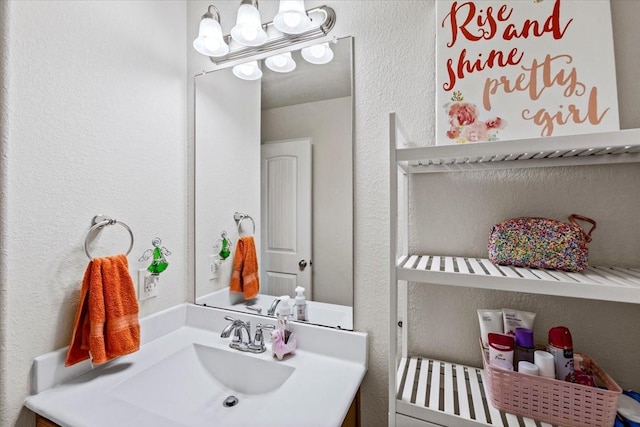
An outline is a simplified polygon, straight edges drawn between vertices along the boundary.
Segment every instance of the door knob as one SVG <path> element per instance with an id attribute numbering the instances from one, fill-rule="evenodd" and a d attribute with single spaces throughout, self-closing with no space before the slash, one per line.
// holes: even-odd
<path id="1" fill-rule="evenodd" d="M 306 268 L 307 264 L 308 263 L 304 260 L 300 260 L 298 264 L 300 269 L 300 270 L 304 270 Z"/>

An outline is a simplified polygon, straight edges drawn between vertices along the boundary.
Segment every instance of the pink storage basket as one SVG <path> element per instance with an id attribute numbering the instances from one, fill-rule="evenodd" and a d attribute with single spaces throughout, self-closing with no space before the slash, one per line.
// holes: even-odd
<path id="1" fill-rule="evenodd" d="M 613 426 L 618 406 L 618 399 L 622 391 L 615 381 L 594 362 L 588 355 L 574 354 L 575 366 L 586 372 L 591 372 L 606 389 L 588 386 L 537 376 L 528 375 L 496 368 L 488 363 L 487 355 L 480 341 L 483 356 L 484 376 L 489 402 L 498 409 L 564 427 L 580 427 L 584 426 L 605 427 Z"/>

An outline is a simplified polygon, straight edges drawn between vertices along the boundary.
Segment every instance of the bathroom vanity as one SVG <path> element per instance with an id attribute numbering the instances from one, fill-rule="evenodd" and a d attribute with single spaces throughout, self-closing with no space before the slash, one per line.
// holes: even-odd
<path id="1" fill-rule="evenodd" d="M 409 253 L 409 181 L 418 174 L 545 167 L 631 163 L 640 162 L 640 129 L 633 129 L 604 133 L 448 146 L 412 147 L 396 115 L 392 113 L 390 117 L 390 254 L 390 306 L 389 425 L 414 427 L 445 425 L 466 426 L 485 425 L 516 426 L 551 425 L 501 411 L 488 404 L 489 397 L 484 387 L 484 374 L 482 369 L 410 354 L 409 341 L 407 282 L 413 282 L 423 286 L 439 285 L 494 290 L 640 304 L 640 274 L 638 268 L 627 268 L 592 266 L 580 273 L 575 273 L 494 265 L 488 259 L 466 256 L 419 255 Z M 396 338 L 401 330 L 401 340 Z"/>
<path id="2" fill-rule="evenodd" d="M 297 323 L 290 325 L 299 343 L 295 353 L 279 361 L 272 356 L 268 341 L 265 353 L 242 352 L 229 347 L 232 338 L 221 338 L 221 332 L 229 323 L 225 316 L 250 323 L 252 334 L 258 323 L 269 324 L 269 320 L 263 317 L 188 304 L 182 304 L 141 320 L 142 344 L 138 352 L 118 358 L 92 369 L 88 361 L 64 368 L 65 348 L 36 358 L 33 367 L 33 394 L 26 399 L 25 405 L 36 413 L 38 426 L 91 427 L 125 425 L 164 427 L 205 426 L 218 422 L 228 426 L 240 425 L 269 426 L 277 419 L 279 424 L 297 423 L 301 420 L 313 420 L 323 426 L 357 426 L 357 393 L 366 370 L 366 334 Z"/>

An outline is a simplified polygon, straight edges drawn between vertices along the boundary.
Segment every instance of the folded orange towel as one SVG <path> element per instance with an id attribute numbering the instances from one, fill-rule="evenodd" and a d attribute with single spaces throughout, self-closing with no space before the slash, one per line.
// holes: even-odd
<path id="1" fill-rule="evenodd" d="M 94 364 L 102 364 L 116 357 L 138 351 L 140 344 L 140 328 L 138 318 L 138 304 L 132 280 L 128 270 L 128 263 L 125 254 L 115 256 L 93 259 L 89 264 L 84 275 L 80 298 L 75 317 L 73 333 L 65 361 L 65 366 L 70 366 L 91 357 Z"/>
<path id="2" fill-rule="evenodd" d="M 240 238 L 236 244 L 236 251 L 234 257 L 232 275 L 230 285 L 230 292 L 244 292 L 244 299 L 249 299 L 258 295 L 259 291 L 259 281 L 257 255 L 254 240 L 252 236 L 246 236 Z"/>

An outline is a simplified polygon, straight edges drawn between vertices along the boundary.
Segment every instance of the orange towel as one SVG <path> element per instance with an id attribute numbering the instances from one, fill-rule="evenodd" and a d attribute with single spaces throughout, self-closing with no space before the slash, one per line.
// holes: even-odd
<path id="1" fill-rule="evenodd" d="M 132 280 L 128 270 L 128 263 L 125 254 L 115 256 L 93 259 L 88 265 L 83 280 L 80 298 L 75 317 L 73 333 L 65 361 L 65 366 L 70 366 L 91 357 L 94 364 L 102 364 L 116 357 L 138 351 L 140 344 L 140 328 L 138 318 L 138 304 Z"/>
<path id="2" fill-rule="evenodd" d="M 232 275 L 230 285 L 230 292 L 243 292 L 245 299 L 253 298 L 259 294 L 259 281 L 257 255 L 254 240 L 252 236 L 246 236 L 240 238 L 236 244 L 236 251 L 234 257 Z"/>

